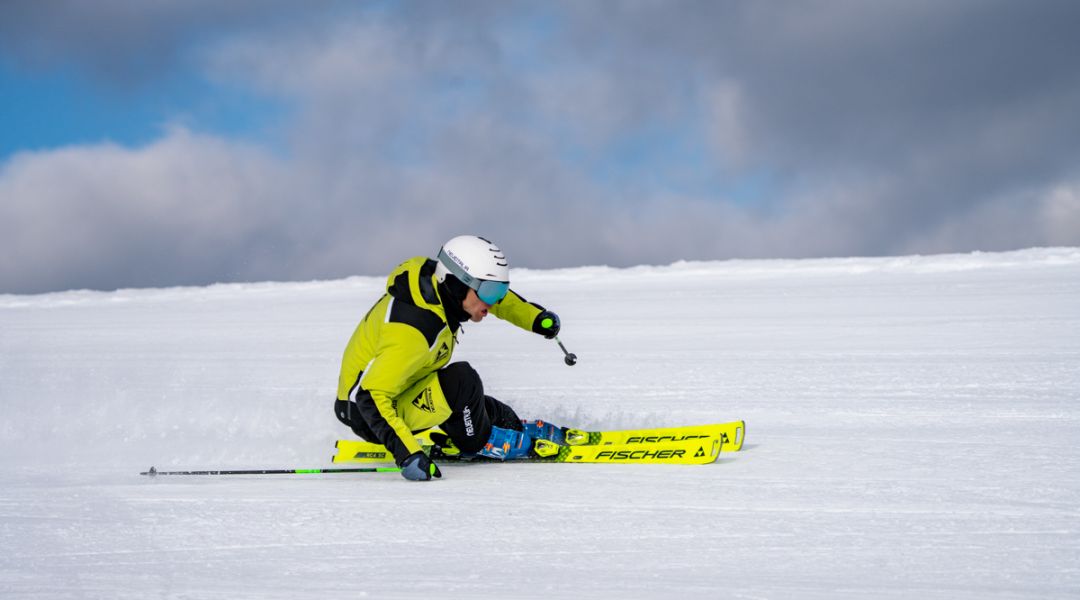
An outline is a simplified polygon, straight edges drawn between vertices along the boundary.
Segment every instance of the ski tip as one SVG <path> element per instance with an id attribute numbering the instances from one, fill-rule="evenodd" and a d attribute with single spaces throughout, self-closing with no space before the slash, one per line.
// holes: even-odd
<path id="1" fill-rule="evenodd" d="M 151 466 L 148 471 L 142 472 L 139 474 L 154 477 L 157 473 L 155 466 Z"/>

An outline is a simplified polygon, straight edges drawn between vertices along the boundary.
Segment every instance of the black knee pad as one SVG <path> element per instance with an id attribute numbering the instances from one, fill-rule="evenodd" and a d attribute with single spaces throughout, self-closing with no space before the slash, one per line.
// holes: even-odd
<path id="1" fill-rule="evenodd" d="M 339 421 L 347 426 L 351 425 L 349 418 L 348 401 L 340 400 L 335 400 L 334 407 L 335 416 L 337 417 Z"/>
<path id="2" fill-rule="evenodd" d="M 335 414 L 339 421 L 350 428 L 357 436 L 366 441 L 377 443 L 377 438 L 369 426 L 365 423 L 360 415 L 351 401 L 335 400 L 334 410 Z"/>

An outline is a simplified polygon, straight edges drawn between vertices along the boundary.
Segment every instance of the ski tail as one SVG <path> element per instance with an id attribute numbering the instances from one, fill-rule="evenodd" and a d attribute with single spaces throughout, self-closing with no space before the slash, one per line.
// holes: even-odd
<path id="1" fill-rule="evenodd" d="M 336 451 L 331 460 L 332 463 L 394 463 L 395 460 L 391 452 L 381 445 L 358 440 L 338 440 L 335 445 Z M 426 442 L 430 445 L 430 441 Z"/>

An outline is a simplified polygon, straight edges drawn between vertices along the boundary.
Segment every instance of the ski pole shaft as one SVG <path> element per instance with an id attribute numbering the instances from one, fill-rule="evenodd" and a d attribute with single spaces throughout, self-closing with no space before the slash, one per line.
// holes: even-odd
<path id="1" fill-rule="evenodd" d="M 280 474 L 312 474 L 335 473 L 367 473 L 400 472 L 400 468 L 392 467 L 331 468 L 319 469 L 271 469 L 249 470 L 213 470 L 191 471 L 158 471 L 153 466 L 147 471 L 141 472 L 140 475 L 154 476 L 165 475 L 257 475 Z"/>
<path id="2" fill-rule="evenodd" d="M 561 341 L 556 335 L 554 338 L 560 348 L 565 354 L 564 361 L 568 366 L 572 366 L 576 364 L 577 358 L 575 354 L 568 352 L 566 348 Z"/>

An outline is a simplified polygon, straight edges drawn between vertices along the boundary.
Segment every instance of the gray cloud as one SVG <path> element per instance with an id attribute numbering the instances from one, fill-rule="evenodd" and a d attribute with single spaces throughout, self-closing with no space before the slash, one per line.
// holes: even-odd
<path id="1" fill-rule="evenodd" d="M 824 192 L 839 182 L 856 186 L 870 177 L 882 189 L 861 201 L 889 214 L 892 227 L 901 226 L 901 232 L 883 233 L 879 245 L 854 248 L 864 252 L 889 252 L 905 245 L 893 242 L 938 220 L 971 210 L 1005 190 L 1018 191 L 1076 177 L 1080 120 L 1068 107 L 1080 102 L 1080 81 L 1070 57 L 1080 54 L 1080 38 L 1072 33 L 1080 11 L 1075 3 L 954 2 L 872 3 L 858 2 L 700 3 L 694 11 L 670 11 L 660 3 L 576 4 L 583 13 L 577 21 L 579 54 L 602 56 L 612 72 L 632 72 L 632 62 L 643 53 L 666 55 L 673 72 L 705 78 L 720 90 L 711 100 L 718 161 L 770 169 L 779 181 L 791 183 L 777 191 L 789 194 L 806 185 Z M 675 89 L 679 76 L 658 76 L 659 85 Z M 640 52 L 619 52 L 637 46 Z M 829 202 L 819 194 L 815 202 Z M 594 27 L 603 20 L 607 29 Z"/>
<path id="2" fill-rule="evenodd" d="M 9 3 L 0 17 L 0 50 L 25 61 L 70 62 L 107 81 L 149 82 L 183 58 L 210 78 L 286 101 L 296 108 L 281 125 L 282 150 L 261 149 L 248 143 L 177 129 L 145 148 L 95 146 L 16 156 L 0 169 L 0 231 L 6 239 L 0 290 L 19 291 L 264 279 L 296 279 L 382 273 L 403 257 L 436 250 L 440 241 L 462 232 L 485 233 L 502 244 L 516 264 L 535 267 L 668 262 L 681 259 L 947 252 L 1080 244 L 1080 75 L 1071 64 L 1080 47 L 1069 27 L 1080 21 L 1080 6 L 1070 2 L 822 2 L 683 2 L 679 6 L 649 1 L 534 3 L 477 2 L 339 6 L 319 16 L 264 4 L 161 3 L 128 19 L 131 2 L 106 2 L 100 14 L 39 10 L 36 3 Z M 98 41 L 91 31 L 122 14 L 124 23 L 111 41 Z M 763 182 L 750 200 L 733 191 L 744 179 Z"/>
<path id="3" fill-rule="evenodd" d="M 74 68 L 103 84 L 123 88 L 150 84 L 171 71 L 186 66 L 193 45 L 204 44 L 237 32 L 303 25 L 312 12 L 295 3 L 282 0 L 235 0 L 228 2 L 215 2 L 211 0 L 161 0 L 150 2 L 123 0 L 98 0 L 94 2 L 75 0 L 6 0 L 0 8 L 0 50 L 8 61 L 27 69 Z M 336 3 L 329 2 L 324 5 L 329 12 L 338 10 Z"/>

